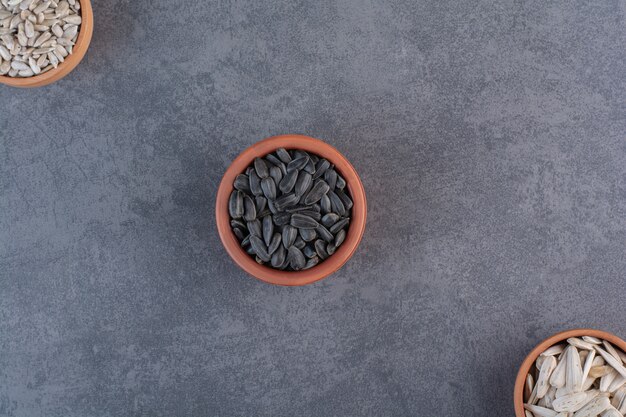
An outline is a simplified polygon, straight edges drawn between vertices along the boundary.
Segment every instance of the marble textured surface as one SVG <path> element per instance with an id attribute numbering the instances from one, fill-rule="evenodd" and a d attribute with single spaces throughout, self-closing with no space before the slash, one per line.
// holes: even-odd
<path id="1" fill-rule="evenodd" d="M 622 0 L 581 2 L 373 0 L 169 1 L 94 0 L 95 34 L 85 61 L 68 77 L 49 87 L 24 91 L 0 86 L 0 416 L 495 416 L 512 416 L 512 387 L 518 365 L 533 345 L 556 331 L 589 325 L 626 337 L 624 310 L 626 267 L 626 3 Z M 222 173 L 238 152 L 261 138 L 282 133 L 301 133 L 324 139 L 340 149 L 353 163 L 364 181 L 370 208 L 365 238 L 352 260 L 331 278 L 304 288 L 276 288 L 249 278 L 232 263 L 218 241 L 213 215 L 214 196 Z"/>

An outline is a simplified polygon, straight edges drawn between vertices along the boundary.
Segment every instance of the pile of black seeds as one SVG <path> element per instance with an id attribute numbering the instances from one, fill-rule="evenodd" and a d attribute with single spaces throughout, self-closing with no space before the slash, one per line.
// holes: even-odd
<path id="1" fill-rule="evenodd" d="M 263 158 L 256 158 L 253 164 L 244 173 L 237 176 L 233 184 L 235 189 L 230 196 L 228 205 L 232 229 L 244 249 L 260 264 L 268 264 L 277 269 L 298 271 L 310 268 L 331 256 L 345 239 L 353 203 L 346 188 L 346 182 L 335 170 L 333 165 L 327 160 L 301 150 L 288 150 L 281 148 Z"/>

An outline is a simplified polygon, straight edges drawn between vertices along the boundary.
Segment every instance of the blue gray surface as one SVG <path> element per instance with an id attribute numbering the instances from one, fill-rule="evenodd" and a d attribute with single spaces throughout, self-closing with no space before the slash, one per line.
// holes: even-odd
<path id="1" fill-rule="evenodd" d="M 626 267 L 626 3 L 622 0 L 586 2 L 502 1 L 242 1 L 94 1 L 95 35 L 86 59 L 68 77 L 48 87 L 30 90 L 0 87 L 0 416 L 153 416 L 512 416 L 513 377 L 526 353 L 543 338 L 564 329 L 589 325 L 626 337 L 624 310 Z M 282 133 L 301 133 L 324 139 L 343 151 L 359 171 L 369 199 L 368 226 L 360 248 L 344 268 L 324 281 L 302 288 L 279 288 L 253 280 L 234 265 L 219 242 L 214 221 L 214 198 L 221 175 L 235 155 L 261 138 Z"/>

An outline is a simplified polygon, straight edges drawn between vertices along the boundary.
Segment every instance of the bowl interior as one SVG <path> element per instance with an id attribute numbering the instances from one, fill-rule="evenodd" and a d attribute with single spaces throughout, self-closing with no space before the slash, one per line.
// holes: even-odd
<path id="1" fill-rule="evenodd" d="M 269 283 L 281 285 L 305 285 L 321 279 L 331 274 L 340 268 L 352 255 L 356 249 L 364 232 L 366 216 L 366 202 L 363 186 L 355 170 L 345 157 L 330 145 L 317 139 L 299 135 L 284 135 L 273 137 L 260 141 L 244 151 L 235 159 L 224 175 L 219 187 L 216 202 L 216 218 L 219 235 L 228 253 L 239 266 L 247 272 L 257 278 Z M 255 157 L 263 156 L 281 147 L 288 149 L 301 149 L 327 159 L 334 164 L 337 171 L 346 181 L 347 186 L 354 203 L 351 212 L 351 222 L 348 228 L 346 239 L 333 255 L 314 267 L 304 271 L 281 271 L 259 264 L 248 254 L 241 247 L 230 227 L 230 217 L 228 211 L 228 199 L 233 189 L 233 182 L 236 176 L 244 171 L 253 161 Z"/>
<path id="2" fill-rule="evenodd" d="M 78 35 L 77 41 L 73 48 L 72 54 L 69 54 L 61 64 L 57 67 L 42 74 L 30 77 L 24 78 L 4 76 L 0 75 L 0 83 L 16 87 L 26 87 L 24 88 L 43 86 L 49 84 L 62 78 L 68 74 L 78 65 L 85 55 L 91 40 L 93 32 L 93 13 L 90 0 L 80 0 L 81 7 L 80 11 L 82 20 Z"/>
<path id="3" fill-rule="evenodd" d="M 526 376 L 530 371 L 539 355 L 550 347 L 571 337 L 575 337 L 590 336 L 606 340 L 615 346 L 626 352 L 626 342 L 618 337 L 610 333 L 604 331 L 592 329 L 573 329 L 556 334 L 546 339 L 540 343 L 530 352 L 521 365 L 515 381 L 514 394 L 514 404 L 516 417 L 525 417 L 523 405 L 523 395 Z"/>

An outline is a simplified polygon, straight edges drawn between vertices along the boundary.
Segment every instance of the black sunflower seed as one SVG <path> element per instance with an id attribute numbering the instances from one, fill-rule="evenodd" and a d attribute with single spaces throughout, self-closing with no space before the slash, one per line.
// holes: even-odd
<path id="1" fill-rule="evenodd" d="M 308 156 L 302 156 L 298 158 L 291 161 L 287 166 L 287 172 L 298 170 L 301 170 L 307 164 L 309 160 Z"/>
<path id="2" fill-rule="evenodd" d="M 268 178 L 263 178 L 261 181 L 261 186 L 263 193 L 267 199 L 272 200 L 276 199 L 276 186 L 274 180 L 270 177 L 266 177 Z"/>
<path id="3" fill-rule="evenodd" d="M 297 159 L 301 157 L 305 157 L 309 158 L 309 154 L 305 151 L 297 149 L 299 150 L 293 150 L 293 159 Z"/>
<path id="4" fill-rule="evenodd" d="M 298 176 L 298 170 L 289 171 L 284 176 L 279 184 L 279 188 L 282 193 L 286 194 L 290 192 L 294 187 L 296 183 Z"/>
<path id="5" fill-rule="evenodd" d="M 288 152 L 284 148 L 280 148 L 276 150 L 276 153 L 278 157 L 282 162 L 286 164 L 290 163 L 292 159 Z"/>
<path id="6" fill-rule="evenodd" d="M 306 242 L 299 236 L 298 236 L 295 241 L 293 245 L 294 246 L 301 250 L 306 246 Z"/>
<path id="7" fill-rule="evenodd" d="M 249 230 L 251 235 L 254 235 L 258 237 L 262 237 L 262 227 L 261 222 L 257 219 L 255 219 L 255 220 L 247 222 L 248 231 Z"/>
<path id="8" fill-rule="evenodd" d="M 318 180 L 313 186 L 306 196 L 304 200 L 304 205 L 310 205 L 315 203 L 321 200 L 321 199 L 330 189 L 329 185 L 323 180 Z"/>
<path id="9" fill-rule="evenodd" d="M 324 177 L 325 181 L 327 182 L 331 190 L 334 190 L 336 185 L 337 179 L 337 174 L 335 170 L 333 169 L 329 169 L 325 172 Z"/>
<path id="10" fill-rule="evenodd" d="M 309 216 L 298 213 L 294 213 L 291 218 L 291 222 L 290 223 L 292 227 L 302 228 L 315 229 L 319 224 L 318 222 Z"/>
<path id="11" fill-rule="evenodd" d="M 315 241 L 314 246 L 316 252 L 319 257 L 323 260 L 325 260 L 328 256 L 328 252 L 327 254 L 326 249 L 327 243 L 323 240 L 319 239 Z"/>
<path id="12" fill-rule="evenodd" d="M 286 257 L 286 250 L 283 246 L 279 246 L 272 255 L 271 258 L 271 265 L 276 268 L 278 268 L 282 266 L 285 261 Z"/>
<path id="13" fill-rule="evenodd" d="M 255 199 L 255 204 L 257 213 L 261 213 L 265 211 L 267 206 L 267 200 L 265 197 L 261 196 L 256 196 Z M 259 217 L 261 217 L 260 214 Z"/>
<path id="14" fill-rule="evenodd" d="M 278 213 L 278 211 L 275 207 L 274 202 L 271 200 L 267 200 L 268 209 L 269 209 L 272 214 L 274 214 Z"/>
<path id="15" fill-rule="evenodd" d="M 324 213 L 328 213 L 332 211 L 332 208 L 330 200 L 328 196 L 327 195 L 323 195 L 320 201 L 320 203 L 321 211 Z"/>
<path id="16" fill-rule="evenodd" d="M 321 213 L 318 212 L 313 210 L 307 209 L 306 210 L 302 210 L 297 213 L 308 216 L 319 222 L 319 221 L 321 218 Z"/>
<path id="17" fill-rule="evenodd" d="M 276 156 L 272 154 L 269 154 L 265 156 L 266 161 L 277 167 L 282 163 Z M 271 171 L 271 166 L 270 169 Z"/>
<path id="18" fill-rule="evenodd" d="M 341 190 L 335 190 L 335 194 L 340 198 L 343 203 L 346 210 L 350 210 L 353 206 L 353 203 L 349 196 Z"/>
<path id="19" fill-rule="evenodd" d="M 311 158 L 309 156 L 309 159 L 307 163 L 303 168 L 304 171 L 312 175 L 315 171 L 315 164 Z"/>
<path id="20" fill-rule="evenodd" d="M 250 166 L 246 169 L 245 174 L 245 175 L 249 176 L 252 171 L 254 171 L 254 168 L 251 166 Z"/>
<path id="21" fill-rule="evenodd" d="M 272 214 L 269 209 L 265 208 L 262 212 L 259 213 L 257 210 L 257 218 L 261 219 L 266 216 Z"/>
<path id="22" fill-rule="evenodd" d="M 317 155 L 313 154 L 308 154 L 310 159 L 312 160 L 314 164 L 318 164 L 316 163 L 318 162 L 320 158 Z"/>
<path id="23" fill-rule="evenodd" d="M 285 211 L 287 208 L 295 206 L 298 202 L 298 198 L 299 197 L 294 194 L 288 194 L 281 197 L 274 201 L 274 205 L 279 212 L 281 211 Z"/>
<path id="24" fill-rule="evenodd" d="M 347 186 L 345 179 L 342 176 L 338 174 L 337 177 L 336 188 L 342 190 Z"/>
<path id="25" fill-rule="evenodd" d="M 314 240 L 317 236 L 315 229 L 299 229 L 299 231 L 300 235 L 305 242 L 310 242 Z"/>
<path id="26" fill-rule="evenodd" d="M 339 214 L 333 213 L 328 213 L 322 217 L 321 222 L 324 226 L 328 228 L 335 224 L 340 218 Z"/>
<path id="27" fill-rule="evenodd" d="M 281 181 L 283 177 L 283 173 L 281 170 L 278 166 L 274 166 L 270 168 L 270 177 L 274 179 L 275 184 L 280 184 Z"/>
<path id="28" fill-rule="evenodd" d="M 299 198 L 294 194 L 287 194 L 275 200 L 274 205 L 276 209 L 276 210 L 280 212 L 285 210 L 287 208 L 293 206 L 298 202 Z"/>
<path id="29" fill-rule="evenodd" d="M 285 225 L 282 231 L 282 241 L 284 248 L 288 248 L 293 245 L 297 237 L 298 232 L 295 228 L 288 225 Z"/>
<path id="30" fill-rule="evenodd" d="M 250 239 L 251 235 L 248 234 L 241 242 L 240 245 L 243 247 L 245 247 L 249 245 L 250 243 Z"/>
<path id="31" fill-rule="evenodd" d="M 311 257 L 317 256 L 317 252 L 316 252 L 315 248 L 310 245 L 308 245 L 302 250 L 304 255 L 308 258 L 313 258 Z"/>
<path id="32" fill-rule="evenodd" d="M 343 229 L 336 233 L 334 244 L 336 246 L 334 247 L 339 247 L 344 241 L 346 237 L 346 231 Z"/>
<path id="33" fill-rule="evenodd" d="M 254 161 L 254 167 L 257 174 L 261 179 L 265 178 L 269 176 L 269 170 L 266 162 L 262 159 L 257 157 Z"/>
<path id="34" fill-rule="evenodd" d="M 269 246 L 274 233 L 274 224 L 271 216 L 267 215 L 268 216 L 263 217 L 262 224 L 262 231 L 263 237 L 265 244 Z"/>
<path id="35" fill-rule="evenodd" d="M 300 205 L 296 205 L 296 206 L 286 209 L 287 212 L 291 213 L 300 212 L 298 211 L 308 210 L 309 208 L 308 206 Z"/>
<path id="36" fill-rule="evenodd" d="M 303 268 L 303 270 L 306 270 L 311 268 L 315 266 L 319 263 L 319 259 L 318 257 L 314 257 L 308 260 Z"/>
<path id="37" fill-rule="evenodd" d="M 316 165 L 315 172 L 313 176 L 314 179 L 321 177 L 330 166 L 330 162 L 328 160 L 324 159 L 320 159 Z"/>
<path id="38" fill-rule="evenodd" d="M 251 255 L 255 256 L 256 254 L 255 250 L 249 245 L 245 248 L 245 249 L 248 254 Z"/>
<path id="39" fill-rule="evenodd" d="M 334 234 L 338 232 L 342 229 L 347 225 L 348 225 L 350 220 L 348 218 L 344 218 L 335 223 L 334 225 L 329 228 L 330 232 Z"/>
<path id="40" fill-rule="evenodd" d="M 336 248 L 337 247 L 332 244 L 328 244 L 326 250 L 329 256 L 335 253 L 336 249 Z"/>
<path id="41" fill-rule="evenodd" d="M 276 226 L 283 226 L 289 224 L 291 219 L 291 213 L 276 213 L 278 214 L 274 214 L 273 219 Z"/>
<path id="42" fill-rule="evenodd" d="M 241 191 L 235 190 L 230 195 L 228 207 L 231 218 L 236 219 L 241 218 L 244 214 L 245 209 L 244 208 L 244 204 L 243 199 L 244 195 Z"/>
<path id="43" fill-rule="evenodd" d="M 311 181 L 307 188 L 304 192 L 300 197 L 299 203 L 304 205 L 304 201 L 306 196 L 310 191 L 313 186 L 313 181 Z M 310 209 L 312 205 L 308 205 L 308 206 Z"/>
<path id="44" fill-rule="evenodd" d="M 239 228 L 243 231 L 247 230 L 247 226 L 246 225 L 243 221 L 235 219 L 232 219 L 230 223 L 232 229 L 233 228 Z"/>
<path id="45" fill-rule="evenodd" d="M 307 206 L 301 205 L 297 205 L 286 209 L 286 211 L 290 213 L 305 212 L 314 212 L 319 213 L 320 209 L 319 205 L 313 205 Z"/>
<path id="46" fill-rule="evenodd" d="M 325 227 L 323 225 L 319 225 L 316 229 L 317 234 L 324 240 L 328 242 L 332 242 L 334 238 L 333 234 Z"/>
<path id="47" fill-rule="evenodd" d="M 253 195 L 257 196 L 262 194 L 262 190 L 260 184 L 260 179 L 258 175 L 256 173 L 254 170 L 250 172 L 249 177 L 249 186 L 251 191 Z"/>
<path id="48" fill-rule="evenodd" d="M 242 241 L 244 238 L 244 232 L 239 228 L 232 228 L 233 232 L 239 241 Z"/>
<path id="49" fill-rule="evenodd" d="M 288 259 L 293 270 L 301 270 L 306 264 L 306 260 L 303 254 L 300 249 L 296 248 L 295 246 L 291 246 L 288 250 Z"/>
<path id="50" fill-rule="evenodd" d="M 300 197 L 304 195 L 312 182 L 312 178 L 311 174 L 304 171 L 300 171 L 295 185 L 294 191 L 297 196 Z"/>
<path id="51" fill-rule="evenodd" d="M 346 210 L 344 205 L 340 198 L 332 191 L 330 191 L 326 194 L 329 196 L 331 204 L 332 210 L 334 212 L 340 215 L 340 216 L 344 216 L 346 214 Z"/>
<path id="52" fill-rule="evenodd" d="M 250 197 L 246 195 L 244 198 L 244 205 L 245 209 L 243 218 L 247 221 L 251 221 L 255 219 L 256 217 L 256 207 L 254 202 L 251 197 Z"/>
<path id="53" fill-rule="evenodd" d="M 261 239 L 257 236 L 252 235 L 250 239 L 250 243 L 256 254 L 259 258 L 265 262 L 270 261 L 270 256 L 265 245 Z"/>
<path id="54" fill-rule="evenodd" d="M 233 183 L 234 188 L 238 190 L 246 192 L 250 191 L 249 177 L 245 174 L 238 174 Z"/>
<path id="55" fill-rule="evenodd" d="M 269 245 L 268 246 L 268 252 L 269 254 L 273 254 L 278 248 L 281 244 L 282 240 L 281 235 L 280 233 L 274 233 Z"/>
<path id="56" fill-rule="evenodd" d="M 255 260 L 258 264 L 263 265 L 264 263 L 262 259 L 258 256 L 255 256 Z"/>

